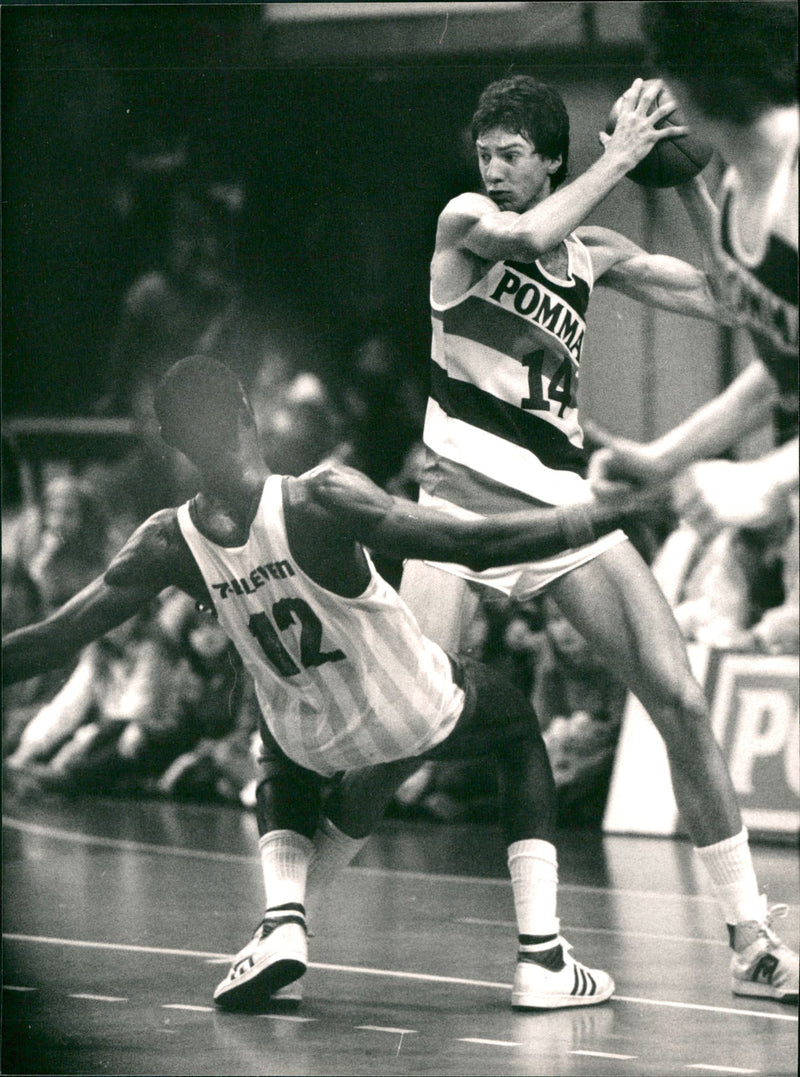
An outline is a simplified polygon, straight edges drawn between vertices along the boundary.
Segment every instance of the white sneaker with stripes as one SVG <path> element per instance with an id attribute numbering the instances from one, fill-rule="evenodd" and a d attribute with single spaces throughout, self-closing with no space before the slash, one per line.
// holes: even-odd
<path id="1" fill-rule="evenodd" d="M 764 898 L 764 915 L 761 921 L 748 921 L 729 928 L 734 952 L 731 961 L 732 990 L 735 995 L 773 999 L 795 1005 L 798 1001 L 798 954 L 785 945 L 772 930 L 773 921 L 788 914 L 787 905 L 777 905 L 767 910 Z"/>
<path id="2" fill-rule="evenodd" d="M 307 936 L 303 906 L 291 907 L 283 906 L 280 911 L 268 911 L 251 940 L 235 957 L 227 975 L 214 992 L 214 1001 L 222 1008 L 264 1012 L 278 992 L 301 977 L 306 971 L 308 959 Z"/>
<path id="3" fill-rule="evenodd" d="M 554 941 L 520 948 L 512 992 L 512 1007 L 516 1009 L 550 1009 L 598 1004 L 610 998 L 615 989 L 614 981 L 605 971 L 586 967 L 571 956 L 571 946 L 560 936 Z"/>

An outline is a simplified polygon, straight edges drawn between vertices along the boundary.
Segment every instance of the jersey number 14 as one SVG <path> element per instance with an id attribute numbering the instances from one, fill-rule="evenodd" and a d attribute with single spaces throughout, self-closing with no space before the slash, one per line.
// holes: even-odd
<path id="1" fill-rule="evenodd" d="M 520 361 L 528 370 L 528 380 L 530 396 L 521 401 L 522 409 L 548 412 L 552 410 L 549 401 L 560 405 L 558 416 L 562 418 L 567 408 L 573 408 L 577 405 L 574 398 L 572 365 L 568 357 L 562 360 L 550 378 L 547 385 L 547 400 L 543 397 L 542 380 L 545 362 L 549 358 L 551 363 L 553 359 L 545 349 L 538 349 L 523 356 Z"/>

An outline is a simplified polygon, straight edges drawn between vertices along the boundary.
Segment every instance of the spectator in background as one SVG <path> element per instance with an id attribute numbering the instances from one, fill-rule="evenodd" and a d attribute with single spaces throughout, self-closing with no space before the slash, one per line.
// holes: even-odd
<path id="1" fill-rule="evenodd" d="M 4 558 L 2 564 L 2 630 L 4 634 L 40 620 L 45 614 L 45 607 L 38 587 L 21 561 Z M 48 694 L 55 690 L 57 675 L 50 674 L 33 678 L 28 682 L 9 686 L 2 692 L 2 752 L 4 760 L 16 748 L 24 729 Z"/>
<path id="2" fill-rule="evenodd" d="M 204 185 L 190 174 L 168 194 L 170 210 L 164 265 L 151 268 L 134 281 L 124 297 L 121 315 L 114 333 L 107 370 L 109 387 L 101 410 L 126 414 L 140 382 L 153 383 L 177 357 L 190 352 L 209 354 L 221 359 L 235 356 L 237 360 L 250 349 L 244 346 L 245 312 L 241 289 L 235 274 L 236 219 L 243 202 L 243 191 L 234 185 Z"/>
<path id="3" fill-rule="evenodd" d="M 221 739 L 235 728 L 244 696 L 242 669 L 225 636 L 213 620 L 195 609 L 194 601 L 175 589 L 165 592 L 151 608 L 84 649 L 75 668 L 58 694 L 32 718 L 7 762 L 7 773 L 36 786 L 65 792 L 88 791 L 109 793 L 134 789 L 155 792 L 160 778 L 174 760 L 206 739 Z"/>
<path id="4" fill-rule="evenodd" d="M 176 504 L 194 488 L 192 470 L 180 455 L 164 445 L 158 434 L 158 426 L 153 409 L 152 388 L 148 381 L 140 381 L 131 395 L 130 404 L 136 440 L 128 453 L 112 464 L 99 461 L 84 469 L 84 481 L 92 485 L 105 506 L 116 546 L 127 539 L 139 523 L 163 504 Z"/>
<path id="5" fill-rule="evenodd" d="M 786 536 L 780 548 L 782 601 L 765 609 L 761 616 L 751 628 L 750 632 L 755 648 L 774 654 L 800 654 L 800 544 L 798 540 L 800 508 L 796 498 L 790 501 L 790 524 L 786 530 Z"/>
<path id="6" fill-rule="evenodd" d="M 767 528 L 723 528 L 711 534 L 683 520 L 667 538 L 653 563 L 653 571 L 675 612 L 676 618 L 686 639 L 713 647 L 780 654 L 797 654 L 800 650 L 798 584 L 797 507 L 789 500 L 784 518 Z"/>
<path id="7" fill-rule="evenodd" d="M 291 374 L 287 368 L 282 379 L 276 376 L 275 366 L 270 362 L 257 374 L 250 394 L 258 431 L 269 467 L 281 473 L 297 476 L 317 465 L 322 459 L 333 456 L 340 460 L 351 459 L 352 447 L 343 441 L 344 421 L 322 379 L 310 370 Z"/>
<path id="8" fill-rule="evenodd" d="M 375 332 L 367 332 L 354 348 L 342 394 L 352 442 L 352 463 L 364 471 L 379 485 L 384 486 L 402 469 L 405 456 L 417 438 L 424 419 L 426 396 L 410 370 L 411 364 L 402 356 L 386 331 L 376 328 Z"/>
<path id="9" fill-rule="evenodd" d="M 24 540 L 17 554 L 23 561 L 31 578 L 37 585 L 43 602 L 49 611 L 57 608 L 79 591 L 94 577 L 107 559 L 110 548 L 107 519 L 100 501 L 91 484 L 84 481 L 67 467 L 54 466 L 45 470 L 39 527 Z"/>
<path id="10" fill-rule="evenodd" d="M 255 792 L 259 777 L 259 748 L 258 711 L 252 679 L 242 669 L 239 681 L 241 698 L 235 710 L 234 725 L 231 731 L 220 736 L 214 734 L 212 720 L 200 721 L 206 733 L 188 750 L 177 756 L 158 779 L 154 787 L 160 795 L 185 799 L 226 801 L 250 809 L 255 809 Z M 193 643 L 196 653 L 202 653 L 205 663 L 217 664 L 222 653 L 215 638 L 218 627 L 210 617 L 205 617 L 206 624 L 197 626 Z M 220 706 L 212 691 L 206 691 L 199 705 L 201 715 L 207 711 L 210 719 L 215 712 L 210 706 Z M 209 625 L 214 625 L 213 633 L 209 632 Z"/>

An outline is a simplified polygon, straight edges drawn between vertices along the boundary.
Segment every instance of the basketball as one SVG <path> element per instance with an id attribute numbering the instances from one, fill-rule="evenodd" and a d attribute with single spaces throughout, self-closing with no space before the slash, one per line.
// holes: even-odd
<path id="1" fill-rule="evenodd" d="M 641 186 L 659 188 L 668 188 L 687 182 L 701 172 L 709 162 L 713 153 L 713 148 L 709 143 L 690 133 L 662 140 L 655 145 L 648 155 L 627 174 L 629 178 Z M 687 123 L 677 106 L 670 115 L 656 125 L 658 129 L 678 125 Z M 612 108 L 606 127 L 607 133 L 611 134 L 615 128 L 619 107 L 619 99 Z M 652 107 L 659 107 L 660 94 Z"/>

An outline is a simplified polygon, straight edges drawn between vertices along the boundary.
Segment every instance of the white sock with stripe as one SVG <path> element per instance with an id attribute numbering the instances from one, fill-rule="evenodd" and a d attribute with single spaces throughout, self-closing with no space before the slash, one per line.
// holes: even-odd
<path id="1" fill-rule="evenodd" d="M 557 905 L 558 872 L 556 850 L 552 843 L 538 839 L 528 839 L 512 843 L 508 848 L 508 862 L 521 950 L 551 946 L 559 933 L 559 920 L 556 914 Z"/>
<path id="2" fill-rule="evenodd" d="M 305 893 L 308 868 L 314 846 L 310 839 L 292 830 L 276 830 L 261 836 L 259 840 L 260 855 L 266 898 L 266 911 L 285 906 L 305 906 Z"/>

